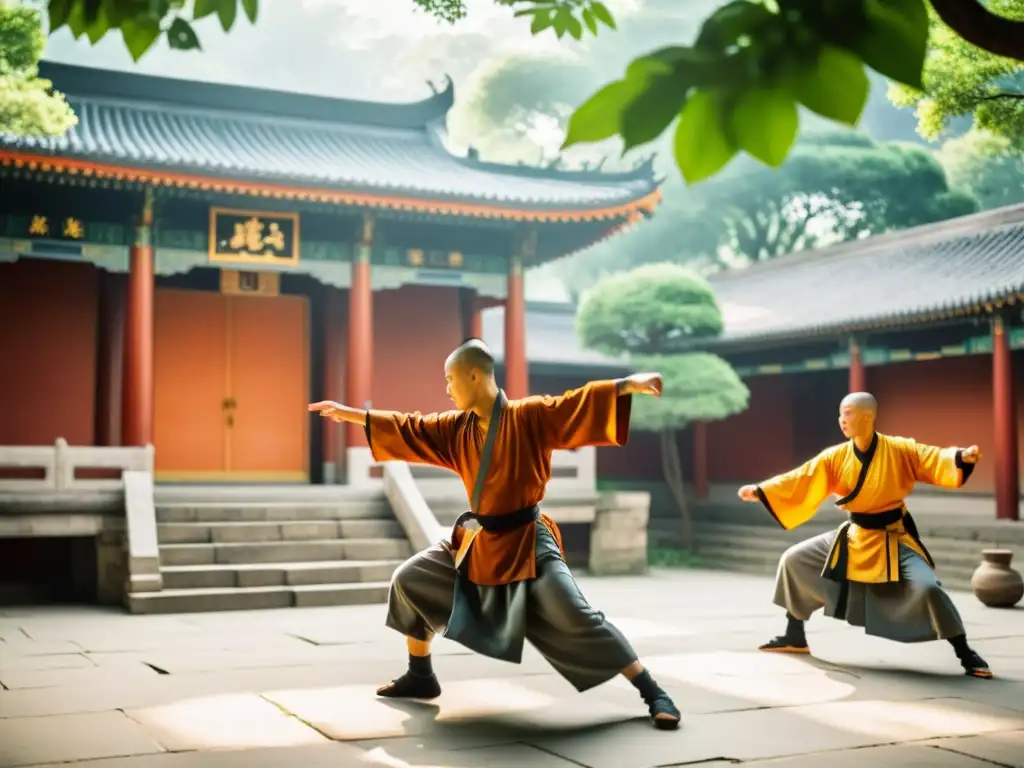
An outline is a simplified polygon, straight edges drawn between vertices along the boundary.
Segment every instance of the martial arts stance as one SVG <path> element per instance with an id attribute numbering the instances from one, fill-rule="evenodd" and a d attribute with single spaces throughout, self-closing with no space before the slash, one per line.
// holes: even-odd
<path id="1" fill-rule="evenodd" d="M 430 641 L 439 633 L 485 656 L 520 663 L 526 639 L 581 693 L 622 673 L 638 689 L 657 728 L 676 729 L 681 716 L 668 694 L 657 685 L 623 635 L 584 599 L 565 563 L 559 528 L 538 509 L 551 476 L 551 451 L 592 446 L 622 446 L 627 440 L 632 394 L 660 396 L 662 382 L 659 374 L 638 374 L 622 380 L 595 382 L 557 397 L 530 397 L 510 402 L 496 385 L 493 358 L 482 341 L 470 340 L 455 350 L 444 363 L 448 395 L 457 410 L 427 415 L 350 408 L 330 401 L 313 404 L 308 408 L 336 421 L 363 424 L 374 460 L 431 464 L 457 472 L 464 484 L 472 509 L 456 522 L 451 538 L 411 557 L 394 572 L 389 597 L 387 625 L 406 636 L 410 662 L 406 673 L 377 691 L 379 696 L 430 699 L 442 693 L 430 660 Z M 462 527 L 470 519 L 478 521 L 479 530 Z"/>
<path id="2" fill-rule="evenodd" d="M 955 490 L 967 481 L 981 456 L 978 447 L 942 449 L 875 432 L 877 401 L 868 393 L 853 393 L 841 400 L 838 425 L 848 442 L 828 448 L 802 466 L 757 485 L 742 486 L 738 494 L 744 501 L 760 501 L 781 527 L 790 530 L 810 520 L 829 495 L 837 496 L 836 506 L 850 516 L 836 531 L 818 535 L 786 550 L 778 568 L 774 603 L 787 610 L 788 630 L 759 648 L 764 651 L 810 653 L 803 626 L 815 610 L 825 607 L 825 614 L 863 628 L 868 634 L 907 643 L 947 639 L 968 676 L 991 678 L 987 663 L 968 646 L 963 623 L 953 603 L 937 579 L 932 558 L 921 541 L 904 501 L 918 481 Z"/>

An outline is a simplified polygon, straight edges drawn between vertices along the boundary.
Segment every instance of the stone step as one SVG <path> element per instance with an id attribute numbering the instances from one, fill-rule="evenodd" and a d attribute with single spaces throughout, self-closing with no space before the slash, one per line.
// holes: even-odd
<path id="1" fill-rule="evenodd" d="M 258 564 L 169 566 L 161 569 L 164 588 L 169 590 L 190 589 L 215 589 L 344 584 L 389 581 L 394 571 L 403 562 L 398 559 L 388 560 L 305 562 Z"/>
<path id="2" fill-rule="evenodd" d="M 169 589 L 153 593 L 137 593 L 128 596 L 128 610 L 135 614 L 156 614 L 242 610 L 256 610 L 274 608 L 381 604 L 386 602 L 389 588 L 389 581 L 379 582 L 293 586 L 278 586 L 237 588 Z"/>
<path id="3" fill-rule="evenodd" d="M 284 522 L 220 522 L 158 523 L 158 541 L 162 544 L 189 543 L 230 543 L 323 540 L 337 538 L 354 539 L 379 538 L 405 538 L 402 526 L 394 519 L 349 519 L 345 520 L 299 520 Z"/>
<path id="4" fill-rule="evenodd" d="M 255 502 L 230 502 L 198 503 L 190 502 L 156 503 L 156 515 L 158 523 L 270 522 L 285 522 L 292 521 L 394 519 L 386 500 L 380 499 L 357 499 L 334 502 L 279 502 L 275 503 Z"/>
<path id="5" fill-rule="evenodd" d="M 781 552 L 774 553 L 769 550 L 739 549 L 732 547 L 709 547 L 702 547 L 699 553 L 701 567 L 757 574 L 772 575 L 776 573 Z M 936 571 L 944 586 L 949 589 L 962 590 L 970 590 L 970 579 L 978 564 L 951 563 L 939 560 Z"/>
<path id="6" fill-rule="evenodd" d="M 161 567 L 192 565 L 275 563 L 340 561 L 344 560 L 355 561 L 398 559 L 403 560 L 412 555 L 411 546 L 406 539 L 368 538 L 254 543 L 203 543 L 163 544 L 159 547 Z"/>

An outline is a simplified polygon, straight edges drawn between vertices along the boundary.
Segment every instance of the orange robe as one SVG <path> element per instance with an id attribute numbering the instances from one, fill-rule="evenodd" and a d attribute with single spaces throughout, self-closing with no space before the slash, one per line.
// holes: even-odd
<path id="1" fill-rule="evenodd" d="M 503 410 L 478 511 L 479 515 L 497 515 L 540 504 L 551 476 L 551 452 L 590 446 L 623 446 L 627 441 L 632 396 L 618 394 L 616 381 L 598 381 L 559 396 L 536 396 L 509 401 Z M 366 423 L 367 439 L 375 461 L 401 461 L 439 466 L 459 474 L 470 499 L 486 436 L 475 413 L 456 411 L 428 415 L 369 410 Z M 470 582 L 482 586 L 506 585 L 536 577 L 535 553 L 536 527 L 528 525 L 507 532 L 480 531 L 474 536 L 468 557 L 466 574 Z M 554 521 L 542 514 L 540 518 L 562 548 L 560 532 Z M 460 540 L 451 544 L 458 549 Z"/>
<path id="2" fill-rule="evenodd" d="M 857 515 L 876 515 L 900 509 L 905 517 L 879 529 L 869 529 L 851 523 L 846 530 L 849 556 L 845 576 L 848 581 L 867 583 L 886 583 L 900 581 L 898 543 L 910 547 L 934 567 L 926 550 L 904 524 L 906 513 L 905 500 L 919 481 L 950 489 L 961 487 L 973 469 L 973 465 L 963 464 L 958 447 L 941 448 L 918 443 L 913 439 L 876 434 L 877 441 L 866 455 L 858 451 L 852 440 L 826 449 L 800 467 L 761 483 L 758 487 L 761 501 L 775 520 L 788 531 L 810 520 L 829 496 L 835 496 L 838 509 Z M 839 547 L 834 545 L 826 567 L 833 568 L 838 564 Z"/>

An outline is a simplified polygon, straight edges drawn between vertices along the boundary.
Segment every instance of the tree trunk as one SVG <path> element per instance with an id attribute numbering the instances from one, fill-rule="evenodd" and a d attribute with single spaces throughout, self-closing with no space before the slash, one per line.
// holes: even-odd
<path id="1" fill-rule="evenodd" d="M 1024 61 L 1024 21 L 1017 21 L 1001 17 L 991 12 L 981 3 L 976 0 L 931 0 L 931 5 L 944 23 L 967 42 L 996 55 Z"/>
<path id="2" fill-rule="evenodd" d="M 692 552 L 696 552 L 696 543 L 693 522 L 689 512 L 686 500 L 681 464 L 676 437 L 676 431 L 671 429 L 661 431 L 661 448 L 663 473 L 670 492 L 675 502 L 680 515 L 680 525 L 681 545 L 683 549 Z"/>

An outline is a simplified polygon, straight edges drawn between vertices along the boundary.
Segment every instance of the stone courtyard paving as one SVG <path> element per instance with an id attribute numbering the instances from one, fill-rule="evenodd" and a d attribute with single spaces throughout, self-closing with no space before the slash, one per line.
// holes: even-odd
<path id="1" fill-rule="evenodd" d="M 618 623 L 684 712 L 683 728 L 670 734 L 652 730 L 636 693 L 621 679 L 578 695 L 530 649 L 521 667 L 476 657 L 446 641 L 437 642 L 434 661 L 445 692 L 435 703 L 391 703 L 375 698 L 373 688 L 403 671 L 403 640 L 383 627 L 383 606 L 139 617 L 85 608 L 8 609 L 0 614 L 0 768 L 70 763 L 96 768 L 257 768 L 344 766 L 415 768 L 646 768 L 700 764 L 708 768 L 738 764 L 779 768 L 845 768 L 857 765 L 983 768 L 994 764 L 1024 768 L 1024 609 L 987 610 L 968 594 L 955 595 L 976 646 L 999 676 L 991 682 L 964 678 L 946 643 L 906 646 L 880 641 L 824 617 L 808 625 L 814 659 L 773 656 L 753 649 L 781 627 L 781 612 L 770 604 L 771 579 L 706 571 L 672 571 L 641 578 L 579 579 L 588 598 Z"/>

